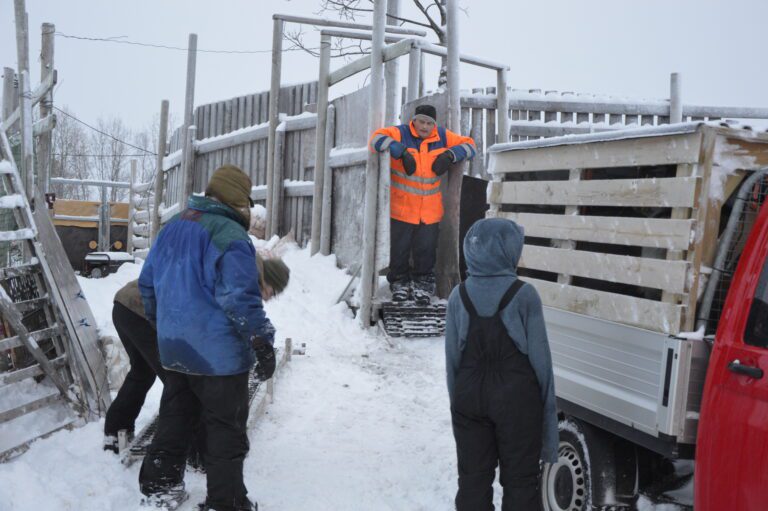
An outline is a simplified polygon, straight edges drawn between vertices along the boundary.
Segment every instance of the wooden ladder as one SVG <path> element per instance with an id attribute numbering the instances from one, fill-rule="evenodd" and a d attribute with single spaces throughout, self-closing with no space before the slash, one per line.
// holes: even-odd
<path id="1" fill-rule="evenodd" d="M 5 322 L 7 336 L 9 327 L 15 335 L 0 340 L 0 428 L 5 431 L 0 437 L 0 461 L 24 451 L 31 441 L 88 419 L 107 409 L 110 399 L 106 378 L 106 367 L 95 343 L 96 326 L 89 309 L 85 317 L 78 318 L 72 306 L 79 301 L 87 305 L 71 268 L 61 268 L 54 259 L 64 252 L 41 197 L 28 198 L 12 155 L 10 144 L 4 130 L 0 129 L 0 179 L 6 195 L 0 198 L 0 209 L 13 210 L 16 230 L 0 231 L 0 241 L 20 245 L 21 256 L 10 266 L 0 269 L 0 311 Z M 78 296 L 67 296 L 61 286 L 62 281 L 74 281 Z M 84 331 L 89 331 L 91 342 L 83 338 Z M 33 208 L 35 203 L 42 209 L 36 212 Z"/>

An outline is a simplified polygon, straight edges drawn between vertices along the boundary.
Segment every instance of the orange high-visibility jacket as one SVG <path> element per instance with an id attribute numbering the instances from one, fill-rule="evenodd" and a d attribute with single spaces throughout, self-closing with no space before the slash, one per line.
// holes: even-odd
<path id="1" fill-rule="evenodd" d="M 440 191 L 440 178 L 432 171 L 432 164 L 439 154 L 451 148 L 455 162 L 471 159 L 477 152 L 472 138 L 459 135 L 437 125 L 426 139 L 420 139 L 412 122 L 406 125 L 391 126 L 379 129 L 374 132 L 369 143 L 371 151 L 384 152 L 395 141 L 404 144 L 407 151 L 411 153 L 416 163 L 416 172 L 410 176 L 406 174 L 401 159 L 391 158 L 390 214 L 392 219 L 413 224 L 431 224 L 439 222 L 443 215 L 442 197 Z"/>

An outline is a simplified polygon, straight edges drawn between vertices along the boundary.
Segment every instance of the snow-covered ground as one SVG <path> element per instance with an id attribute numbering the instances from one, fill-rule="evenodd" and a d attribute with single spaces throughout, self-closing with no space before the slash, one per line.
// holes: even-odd
<path id="1" fill-rule="evenodd" d="M 367 334 L 358 325 L 345 305 L 334 304 L 350 278 L 336 267 L 334 257 L 309 257 L 308 251 L 289 247 L 283 257 L 292 269 L 291 282 L 285 293 L 265 306 L 278 331 L 277 346 L 290 336 L 295 346 L 306 343 L 306 356 L 294 356 L 277 380 L 275 399 L 263 417 L 249 421 L 251 449 L 245 464 L 245 480 L 251 496 L 264 511 L 450 510 L 455 490 L 455 455 L 444 375 L 443 339 L 402 340 L 391 345 L 373 332 Z M 51 510 L 103 511 L 136 510 L 141 497 L 138 487 L 138 464 L 125 469 L 114 455 L 101 450 L 103 420 L 35 442 L 25 454 L 0 466 L 0 509 L 12 511 Z M 112 296 L 123 284 L 138 276 L 140 265 L 127 263 L 115 274 L 102 279 L 80 279 L 81 284 L 103 335 L 116 335 L 111 320 Z M 205 496 L 205 476 L 188 471 L 186 481 L 192 499 L 181 509 L 192 510 Z M 152 389 L 136 426 L 140 429 L 157 409 L 162 388 L 158 382 Z M 640 509 L 673 510 L 678 506 L 652 505 L 642 499 Z M 115 365 L 126 364 L 119 357 Z"/>

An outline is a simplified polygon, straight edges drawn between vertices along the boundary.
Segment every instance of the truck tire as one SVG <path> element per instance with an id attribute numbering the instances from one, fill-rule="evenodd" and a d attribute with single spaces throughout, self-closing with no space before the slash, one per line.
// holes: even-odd
<path id="1" fill-rule="evenodd" d="M 558 461 L 553 464 L 545 464 L 542 474 L 541 483 L 541 490 L 542 506 L 544 511 L 587 511 L 592 509 L 590 488 L 591 488 L 589 458 L 586 449 L 586 442 L 583 435 L 575 422 L 567 419 L 559 423 L 559 434 Z"/>
<path id="2" fill-rule="evenodd" d="M 564 511 L 627 510 L 633 507 L 638 496 L 637 461 L 636 452 L 633 445 L 622 439 L 573 417 L 567 416 L 558 424 L 559 434 L 558 462 L 545 466 L 542 473 L 541 488 L 542 507 L 546 511 Z"/>

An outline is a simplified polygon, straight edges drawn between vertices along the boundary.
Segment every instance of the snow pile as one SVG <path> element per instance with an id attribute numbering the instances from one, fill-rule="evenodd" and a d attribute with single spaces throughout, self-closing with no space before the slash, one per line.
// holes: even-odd
<path id="1" fill-rule="evenodd" d="M 412 510 L 450 509 L 455 489 L 455 456 L 444 376 L 443 344 L 440 339 L 411 340 L 391 348 L 373 332 L 363 332 L 344 304 L 334 304 L 350 277 L 336 267 L 334 257 L 311 256 L 293 245 L 280 249 L 292 271 L 290 284 L 283 294 L 265 306 L 278 331 L 276 345 L 281 347 L 289 336 L 296 347 L 306 342 L 306 356 L 295 355 L 277 382 L 275 401 L 260 420 L 249 421 L 251 450 L 245 465 L 245 479 L 251 495 L 264 509 L 297 510 L 311 509 L 341 511 L 405 509 Z M 0 466 L 0 500 L 5 510 L 24 511 L 36 509 L 119 510 L 136 510 L 140 497 L 137 481 L 139 466 L 123 467 L 114 456 L 101 450 L 103 421 L 37 441 L 25 455 Z M 124 264 L 117 273 L 102 279 L 79 279 L 103 333 L 114 333 L 110 318 L 114 292 L 139 274 L 140 264 Z M 182 509 L 193 509 L 205 496 L 205 477 L 188 471 L 185 479 L 192 498 Z M 141 428 L 158 407 L 162 387 L 156 382 L 136 425 Z M 277 238 L 259 242 L 259 250 L 279 248 Z"/>

